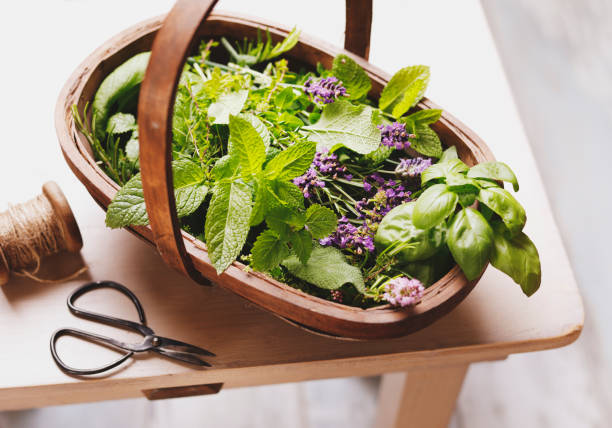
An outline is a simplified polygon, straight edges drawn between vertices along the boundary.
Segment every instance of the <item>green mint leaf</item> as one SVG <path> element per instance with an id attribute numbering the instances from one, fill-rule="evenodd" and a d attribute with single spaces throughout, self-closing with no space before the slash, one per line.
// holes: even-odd
<path id="1" fill-rule="evenodd" d="M 317 204 L 313 204 L 308 208 L 306 212 L 305 225 L 307 229 L 315 239 L 321 239 L 328 236 L 336 230 L 338 221 L 334 212 L 328 208 Z"/>
<path id="2" fill-rule="evenodd" d="M 419 197 L 416 202 L 412 216 L 412 220 L 415 226 L 421 229 L 429 229 L 436 226 L 441 223 L 450 215 L 454 212 L 458 199 L 457 194 L 449 190 L 447 185 L 443 184 L 435 184 L 424 191 Z"/>
<path id="3" fill-rule="evenodd" d="M 235 92 L 231 92 L 219 96 L 216 102 L 213 102 L 208 109 L 208 118 L 214 118 L 213 124 L 228 124 L 230 120 L 230 115 L 238 115 L 243 108 L 248 96 L 249 90 L 240 90 Z"/>
<path id="4" fill-rule="evenodd" d="M 507 191 L 498 187 L 482 188 L 478 195 L 478 199 L 494 212 L 499 215 L 510 233 L 510 236 L 516 236 L 524 228 L 526 221 L 526 214 L 524 209 L 520 203 Z"/>
<path id="5" fill-rule="evenodd" d="M 212 169 L 212 174 L 216 182 L 226 178 L 236 177 L 240 166 L 240 159 L 236 156 L 225 155 L 218 159 Z"/>
<path id="6" fill-rule="evenodd" d="M 280 91 L 274 98 L 274 103 L 278 109 L 282 111 L 285 110 L 292 110 L 296 108 L 296 104 L 295 101 L 298 97 L 294 92 L 291 87 L 287 87 Z"/>
<path id="7" fill-rule="evenodd" d="M 450 161 L 454 159 L 459 159 L 459 157 L 457 151 L 456 146 L 451 146 L 444 150 L 444 151 L 441 158 L 440 157 L 439 163 L 442 163 Z"/>
<path id="8" fill-rule="evenodd" d="M 229 129 L 230 133 L 228 145 L 230 157 L 234 156 L 239 159 L 241 168 L 244 175 L 249 175 L 254 174 L 261 170 L 264 161 L 266 157 L 264 143 L 260 135 L 250 122 L 238 116 L 230 116 L 229 123 Z"/>
<path id="9" fill-rule="evenodd" d="M 174 189 L 177 213 L 178 217 L 184 217 L 194 212 L 203 202 L 208 192 L 208 188 L 204 183 L 206 177 L 205 172 L 199 164 L 189 159 L 180 159 L 172 163 Z"/>
<path id="10" fill-rule="evenodd" d="M 406 121 L 410 121 L 416 125 L 427 125 L 432 124 L 436 122 L 441 118 L 442 110 L 438 109 L 423 109 L 412 114 L 406 117 Z"/>
<path id="11" fill-rule="evenodd" d="M 237 181 L 231 182 L 220 182 L 215 185 L 209 208 L 207 212 L 205 226 L 205 238 L 211 261 L 218 274 L 222 273 L 236 260 L 244 245 L 250 228 L 249 223 L 252 209 L 251 200 L 252 196 L 250 188 L 244 183 Z"/>
<path id="12" fill-rule="evenodd" d="M 293 251 L 298 258 L 303 264 L 307 263 L 311 255 L 313 248 L 313 242 L 311 234 L 305 229 L 300 230 L 289 235 L 289 240 Z"/>
<path id="13" fill-rule="evenodd" d="M 146 209 L 140 173 L 138 173 L 127 182 L 116 194 L 107 209 L 105 224 L 111 228 L 119 228 L 134 225 L 147 225 L 149 221 Z"/>
<path id="14" fill-rule="evenodd" d="M 421 175 L 421 184 L 424 185 L 428 182 L 435 179 L 446 179 L 446 176 L 451 172 L 459 173 L 464 172 L 468 170 L 468 166 L 463 163 L 460 159 L 450 159 L 450 160 L 442 162 L 441 161 L 427 168 Z"/>
<path id="15" fill-rule="evenodd" d="M 303 141 L 294 144 L 281 152 L 267 163 L 265 170 L 268 179 L 290 180 L 303 174 L 308 170 L 312 163 L 316 152 L 316 144 L 308 141 Z"/>
<path id="16" fill-rule="evenodd" d="M 296 130 L 304 126 L 304 122 L 296 116 L 292 114 L 287 112 L 283 112 L 279 117 L 278 119 L 279 123 L 282 123 L 288 126 L 293 130 Z"/>
<path id="17" fill-rule="evenodd" d="M 390 247 L 403 246 L 397 255 L 399 261 L 402 263 L 424 260 L 436 254 L 445 243 L 446 226 L 443 222 L 430 229 L 421 229 L 416 227 L 413 222 L 413 213 L 416 202 L 408 202 L 394 208 L 384 216 L 378 227 L 374 240 L 377 251 L 381 252 Z"/>
<path id="18" fill-rule="evenodd" d="M 443 154 L 442 144 L 436 132 L 427 125 L 425 124 L 415 124 L 414 130 L 416 138 L 411 140 L 411 148 L 426 156 L 440 158 Z"/>
<path id="19" fill-rule="evenodd" d="M 365 283 L 360 269 L 348 263 L 344 255 L 338 249 L 331 247 L 315 247 L 312 252 L 306 264 L 303 264 L 297 256 L 291 256 L 280 263 L 287 268 L 291 274 L 320 288 L 330 290 L 335 290 L 340 288 L 345 284 L 352 284 L 362 294 L 365 290 Z"/>
<path id="20" fill-rule="evenodd" d="M 284 206 L 281 207 L 276 207 L 268 211 L 265 215 L 266 224 L 282 238 L 286 240 L 288 239 L 291 232 L 304 228 L 305 218 L 304 214 L 291 208 Z"/>
<path id="21" fill-rule="evenodd" d="M 301 128 L 310 132 L 309 139 L 317 143 L 317 149 L 327 148 L 332 151 L 339 147 L 346 147 L 360 154 L 367 154 L 377 149 L 381 142 L 381 134 L 373 120 L 373 109 L 365 105 L 354 106 L 347 100 L 338 100 L 333 103 L 326 105 L 318 122 L 313 125 Z"/>
<path id="22" fill-rule="evenodd" d="M 264 123 L 255 115 L 251 113 L 240 113 L 239 117 L 248 121 L 258 133 L 262 139 L 267 150 L 268 149 L 271 141 L 271 137 L 270 133 Z"/>
<path id="23" fill-rule="evenodd" d="M 390 113 L 397 118 L 401 117 L 405 113 L 419 101 L 423 96 L 429 80 L 430 74 L 429 67 L 420 65 L 417 66 L 407 67 L 400 70 L 393 76 L 382 91 L 379 102 L 379 108 Z"/>
<path id="24" fill-rule="evenodd" d="M 137 128 L 136 123 L 136 119 L 132 114 L 120 113 L 116 113 L 108 119 L 107 130 L 106 128 L 107 133 L 112 134 L 120 134 L 132 131 Z"/>
<path id="25" fill-rule="evenodd" d="M 462 269 L 468 280 L 474 280 L 481 274 L 489 258 L 493 245 L 493 231 L 482 215 L 477 211 L 471 208 L 465 208 L 456 214 L 449 228 L 447 243 L 453 257 Z"/>
<path id="26" fill-rule="evenodd" d="M 268 229 L 260 234 L 257 238 L 252 249 L 252 265 L 253 269 L 264 272 L 268 271 L 278 266 L 289 254 L 289 250 L 286 241 L 280 238 L 278 234 L 273 231 Z"/>
<path id="27" fill-rule="evenodd" d="M 525 295 L 530 296 L 538 290 L 541 282 L 541 268 L 538 250 L 526 234 L 521 232 L 512 238 L 508 238 L 505 233 L 505 226 L 500 222 L 496 222 L 493 226 L 494 235 L 493 238 L 493 248 L 490 257 L 491 264 L 498 269 L 510 276 L 516 283 L 520 285 Z"/>
<path id="28" fill-rule="evenodd" d="M 350 100 L 357 100 L 366 96 L 371 88 L 371 82 L 369 77 L 363 68 L 358 65 L 353 59 L 346 55 L 340 54 L 334 58 L 331 73 L 340 80 L 347 91 Z"/>
<path id="29" fill-rule="evenodd" d="M 505 181 L 511 183 L 515 192 L 519 190 L 519 185 L 516 177 L 514 173 L 507 164 L 500 162 L 493 161 L 491 162 L 484 162 L 476 165 L 468 170 L 468 177 Z"/>

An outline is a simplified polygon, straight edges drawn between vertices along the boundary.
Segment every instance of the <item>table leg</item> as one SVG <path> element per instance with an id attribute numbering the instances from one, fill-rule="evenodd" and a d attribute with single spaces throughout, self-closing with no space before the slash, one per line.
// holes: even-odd
<path id="1" fill-rule="evenodd" d="M 469 364 L 462 364 L 450 366 L 430 367 L 400 373 L 393 373 L 384 375 L 380 389 L 376 428 L 406 428 L 410 427 L 427 428 L 438 428 L 447 427 L 451 416 Z"/>

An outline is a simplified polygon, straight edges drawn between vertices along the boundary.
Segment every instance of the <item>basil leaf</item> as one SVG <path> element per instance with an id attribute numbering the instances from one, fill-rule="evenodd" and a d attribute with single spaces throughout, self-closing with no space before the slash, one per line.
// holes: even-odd
<path id="1" fill-rule="evenodd" d="M 304 264 L 307 263 L 311 255 L 313 248 L 313 242 L 311 234 L 305 229 L 289 234 L 289 240 L 291 244 L 293 252 L 297 255 L 298 259 Z"/>
<path id="2" fill-rule="evenodd" d="M 421 229 L 429 229 L 438 225 L 447 217 L 454 212 L 458 199 L 457 194 L 449 190 L 446 184 L 437 184 L 428 188 L 420 195 L 415 204 L 412 216 L 412 220 L 415 226 Z"/>
<path id="3" fill-rule="evenodd" d="M 335 290 L 340 288 L 345 284 L 350 283 L 362 294 L 365 290 L 365 283 L 360 269 L 348 263 L 345 257 L 340 250 L 332 247 L 323 247 L 317 246 L 313 250 L 306 264 L 302 263 L 297 256 L 292 256 L 280 262 L 291 274 L 320 288 L 330 290 Z"/>
<path id="4" fill-rule="evenodd" d="M 337 227 L 337 218 L 334 212 L 330 209 L 317 204 L 312 204 L 306 212 L 305 226 L 315 239 L 321 239 L 329 235 L 335 231 Z"/>
<path id="5" fill-rule="evenodd" d="M 475 179 L 467 178 L 464 174 L 453 172 L 448 172 L 446 176 L 446 183 L 451 191 L 458 193 L 473 193 L 477 194 L 480 188 L 479 184 Z"/>
<path id="6" fill-rule="evenodd" d="M 238 115 L 245 105 L 249 91 L 247 90 L 240 90 L 238 91 L 220 95 L 217 100 L 210 105 L 208 109 L 208 118 L 214 118 L 213 124 L 229 124 L 230 119 L 230 115 Z"/>
<path id="7" fill-rule="evenodd" d="M 391 113 L 394 117 L 399 118 L 419 101 L 423 96 L 429 80 L 430 74 L 429 67 L 420 65 L 407 67 L 400 70 L 393 76 L 382 91 L 379 101 L 379 106 L 381 109 Z"/>
<path id="8" fill-rule="evenodd" d="M 507 164 L 500 162 L 494 161 L 492 162 L 484 162 L 476 165 L 468 170 L 468 177 L 489 179 L 494 180 L 499 180 L 509 182 L 512 184 L 515 192 L 519 190 L 519 185 L 516 177 L 514 173 Z"/>
<path id="9" fill-rule="evenodd" d="M 271 270 L 280 264 L 283 260 L 289 256 L 289 250 L 286 242 L 276 233 L 272 230 L 268 229 L 260 234 L 257 238 L 252 249 L 252 265 L 253 269 L 264 272 Z"/>
<path id="10" fill-rule="evenodd" d="M 339 79 L 347 90 L 348 95 L 350 100 L 357 100 L 366 96 L 371 88 L 371 82 L 369 77 L 367 74 L 353 59 L 346 55 L 340 54 L 334 58 L 332 69 L 332 74 Z"/>
<path id="11" fill-rule="evenodd" d="M 498 187 L 489 187 L 491 188 L 481 189 L 478 198 L 484 204 L 501 217 L 512 237 L 516 235 L 524 228 L 526 221 L 526 215 L 524 209 L 518 201 L 507 191 Z"/>
<path id="12" fill-rule="evenodd" d="M 467 171 L 468 167 L 459 159 L 450 159 L 450 160 L 442 162 L 441 161 L 427 168 L 421 175 L 421 184 L 423 185 L 428 182 L 435 179 L 445 179 L 448 173 L 453 172 L 459 173 Z"/>
<path id="13" fill-rule="evenodd" d="M 205 226 L 205 238 L 211 261 L 218 274 L 222 273 L 235 261 L 243 247 L 247 237 L 252 208 L 251 201 L 251 190 L 246 184 L 238 181 L 228 182 L 221 181 L 215 185 L 210 205 L 207 212 Z"/>
<path id="14" fill-rule="evenodd" d="M 456 146 L 451 146 L 444 150 L 444 151 L 441 158 L 440 157 L 439 163 L 442 163 L 447 162 L 453 159 L 459 159 L 457 152 Z"/>
<path id="15" fill-rule="evenodd" d="M 320 119 L 313 125 L 301 128 L 309 132 L 309 139 L 317 143 L 317 149 L 326 148 L 332 151 L 339 147 L 346 147 L 360 154 L 367 154 L 377 149 L 381 143 L 381 133 L 373 120 L 373 109 L 365 105 L 353 106 L 348 100 L 338 100 L 325 106 Z"/>
<path id="16" fill-rule="evenodd" d="M 505 226 L 500 222 L 493 224 L 494 236 L 494 243 L 490 258 L 492 265 L 503 272 L 510 276 L 516 283 L 520 285 L 525 295 L 530 296 L 538 290 L 541 282 L 541 268 L 539 256 L 537 249 L 527 235 L 521 232 L 512 238 L 508 238 L 505 234 Z"/>
<path id="17" fill-rule="evenodd" d="M 264 143 L 261 137 L 250 122 L 238 116 L 231 116 L 229 122 L 229 128 L 230 134 L 228 144 L 229 156 L 236 156 L 239 160 L 243 174 L 248 175 L 254 174 L 261 170 L 264 161 L 266 157 Z"/>
<path id="18" fill-rule="evenodd" d="M 489 258 L 493 245 L 493 231 L 482 215 L 477 211 L 471 208 L 465 208 L 456 214 L 449 228 L 447 243 L 453 257 L 462 269 L 468 280 L 474 280 L 481 274 Z"/>

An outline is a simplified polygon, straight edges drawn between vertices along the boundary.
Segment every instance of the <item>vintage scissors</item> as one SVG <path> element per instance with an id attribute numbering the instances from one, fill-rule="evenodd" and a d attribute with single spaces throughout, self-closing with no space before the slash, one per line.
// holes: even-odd
<path id="1" fill-rule="evenodd" d="M 183 342 L 156 335 L 152 329 L 146 325 L 144 310 L 136 296 L 127 288 L 121 284 L 111 281 L 99 281 L 85 284 L 74 291 L 67 299 L 67 305 L 71 313 L 79 317 L 104 323 L 116 327 L 136 331 L 144 336 L 142 343 L 127 343 L 101 335 L 72 328 L 63 328 L 56 331 L 51 335 L 50 346 L 51 354 L 56 363 L 64 372 L 74 375 L 92 375 L 102 373 L 112 369 L 123 363 L 135 353 L 152 351 L 173 359 L 200 366 L 211 366 L 208 362 L 203 360 L 198 356 L 216 356 L 212 352 Z M 103 366 L 92 369 L 78 369 L 68 366 L 60 358 L 56 349 L 56 343 L 59 338 L 67 335 L 77 337 L 93 342 L 128 352 L 115 361 Z M 102 288 L 110 288 L 119 291 L 131 300 L 137 311 L 140 323 L 81 309 L 74 304 L 77 299 L 87 293 Z"/>

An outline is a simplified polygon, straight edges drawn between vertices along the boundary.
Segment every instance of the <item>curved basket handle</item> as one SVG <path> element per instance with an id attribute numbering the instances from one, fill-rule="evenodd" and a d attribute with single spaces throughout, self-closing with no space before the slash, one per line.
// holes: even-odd
<path id="1" fill-rule="evenodd" d="M 140 91 L 138 107 L 141 175 L 144 195 L 151 227 L 157 247 L 165 262 L 174 269 L 187 275 L 197 282 L 204 284 L 209 283 L 196 269 L 187 253 L 182 237 L 176 212 L 171 165 L 172 133 L 173 110 L 177 85 L 186 58 L 194 43 L 195 35 L 201 24 L 210 14 L 218 0 L 179 0 L 167 16 L 154 41 L 148 67 Z M 368 56 L 372 10 L 372 0 L 346 0 L 346 24 L 345 49 L 365 58 Z"/>

